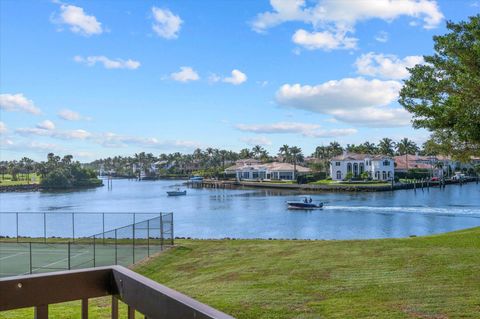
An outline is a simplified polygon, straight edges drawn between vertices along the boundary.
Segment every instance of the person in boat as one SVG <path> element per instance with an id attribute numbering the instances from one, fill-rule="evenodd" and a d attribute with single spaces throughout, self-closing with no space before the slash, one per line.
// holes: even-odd
<path id="1" fill-rule="evenodd" d="M 304 203 L 308 203 L 308 200 L 305 196 L 304 201 Z"/>
<path id="2" fill-rule="evenodd" d="M 310 196 L 309 201 L 309 203 L 312 203 L 312 198 Z"/>

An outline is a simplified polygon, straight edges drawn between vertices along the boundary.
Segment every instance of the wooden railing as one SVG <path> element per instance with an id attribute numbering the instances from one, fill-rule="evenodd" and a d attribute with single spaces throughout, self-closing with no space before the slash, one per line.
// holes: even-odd
<path id="1" fill-rule="evenodd" d="M 149 279 L 121 266 L 112 266 L 69 271 L 53 272 L 53 273 L 11 277 L 0 279 L 0 311 L 12 310 L 22 308 L 35 307 L 35 319 L 48 319 L 49 305 L 68 301 L 81 300 L 81 319 L 88 319 L 88 303 L 90 298 L 112 295 L 111 310 L 111 319 L 117 319 L 119 311 L 118 300 L 124 302 L 128 307 L 128 319 L 134 319 L 136 311 L 144 315 L 144 318 L 153 319 L 232 319 L 234 318 L 167 287 Z"/>

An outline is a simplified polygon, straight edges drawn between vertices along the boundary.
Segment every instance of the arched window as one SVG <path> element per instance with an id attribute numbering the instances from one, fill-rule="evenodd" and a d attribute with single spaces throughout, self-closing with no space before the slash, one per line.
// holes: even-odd
<path id="1" fill-rule="evenodd" d="M 347 173 L 353 172 L 352 171 L 352 165 L 353 164 L 349 163 L 347 165 Z"/>
<path id="2" fill-rule="evenodd" d="M 388 175 L 389 180 L 391 177 L 391 172 L 389 170 Z"/>
<path id="3" fill-rule="evenodd" d="M 383 171 L 382 174 L 383 180 L 386 180 L 387 178 L 386 171 Z"/>
<path id="4" fill-rule="evenodd" d="M 340 170 L 339 169 L 336 173 L 336 176 L 337 180 L 341 180 L 342 178 L 342 176 L 340 175 L 342 175 Z"/>
<path id="5" fill-rule="evenodd" d="M 375 179 L 377 179 L 377 181 L 380 177 L 380 173 L 381 172 L 377 171 L 375 173 Z"/>
<path id="6" fill-rule="evenodd" d="M 353 168 L 353 174 L 354 176 L 358 176 L 358 163 L 354 163 Z"/>
<path id="7" fill-rule="evenodd" d="M 359 165 L 360 173 L 361 175 L 364 171 L 364 163 L 360 163 Z"/>

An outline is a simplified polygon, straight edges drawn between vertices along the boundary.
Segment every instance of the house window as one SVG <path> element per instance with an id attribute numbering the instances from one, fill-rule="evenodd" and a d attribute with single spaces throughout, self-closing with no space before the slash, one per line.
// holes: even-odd
<path id="1" fill-rule="evenodd" d="M 339 169 L 336 173 L 336 178 L 337 180 L 341 180 L 342 178 L 342 176 L 340 175 L 342 175 L 340 170 Z"/>
<path id="2" fill-rule="evenodd" d="M 279 178 L 283 180 L 292 180 L 293 178 L 293 173 L 291 172 L 279 172 L 280 176 Z"/>
<path id="3" fill-rule="evenodd" d="M 383 160 L 383 165 L 386 166 L 390 166 L 390 161 L 389 160 L 385 160 L 384 162 Z"/>
<path id="4" fill-rule="evenodd" d="M 340 166 L 341 164 L 341 163 L 337 161 L 336 163 L 335 161 L 335 166 Z"/>
<path id="5" fill-rule="evenodd" d="M 353 172 L 352 171 L 352 165 L 353 164 L 349 163 L 347 165 L 347 173 Z"/>
<path id="6" fill-rule="evenodd" d="M 382 174 L 383 180 L 386 180 L 387 178 L 386 171 L 383 171 Z"/>
<path id="7" fill-rule="evenodd" d="M 377 179 L 377 181 L 380 177 L 380 173 L 381 172 L 377 171 L 375 173 L 375 179 Z"/>
<path id="8" fill-rule="evenodd" d="M 360 174 L 362 174 L 364 171 L 364 163 L 360 163 L 359 166 L 360 170 Z"/>
<path id="9" fill-rule="evenodd" d="M 243 172 L 242 177 L 242 178 L 247 179 L 249 178 L 249 172 Z"/>
<path id="10" fill-rule="evenodd" d="M 388 174 L 388 178 L 391 179 L 391 172 L 389 170 Z"/>
<path id="11" fill-rule="evenodd" d="M 358 176 L 358 163 L 354 163 L 353 168 L 353 174 L 354 176 Z"/>
<path id="12" fill-rule="evenodd" d="M 258 172 L 253 172 L 253 176 L 252 177 L 253 179 L 257 179 L 259 177 L 258 174 L 259 176 Z"/>

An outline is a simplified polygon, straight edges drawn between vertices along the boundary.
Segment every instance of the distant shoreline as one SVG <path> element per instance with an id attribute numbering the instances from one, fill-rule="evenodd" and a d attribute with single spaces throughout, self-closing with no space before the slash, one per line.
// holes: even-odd
<path id="1" fill-rule="evenodd" d="M 102 184 L 98 185 L 78 186 L 73 187 L 69 188 L 44 188 L 39 184 L 26 184 L 22 185 L 0 185 L 0 193 L 4 193 L 25 192 L 50 191 L 72 191 L 100 187 L 105 186 Z"/>

